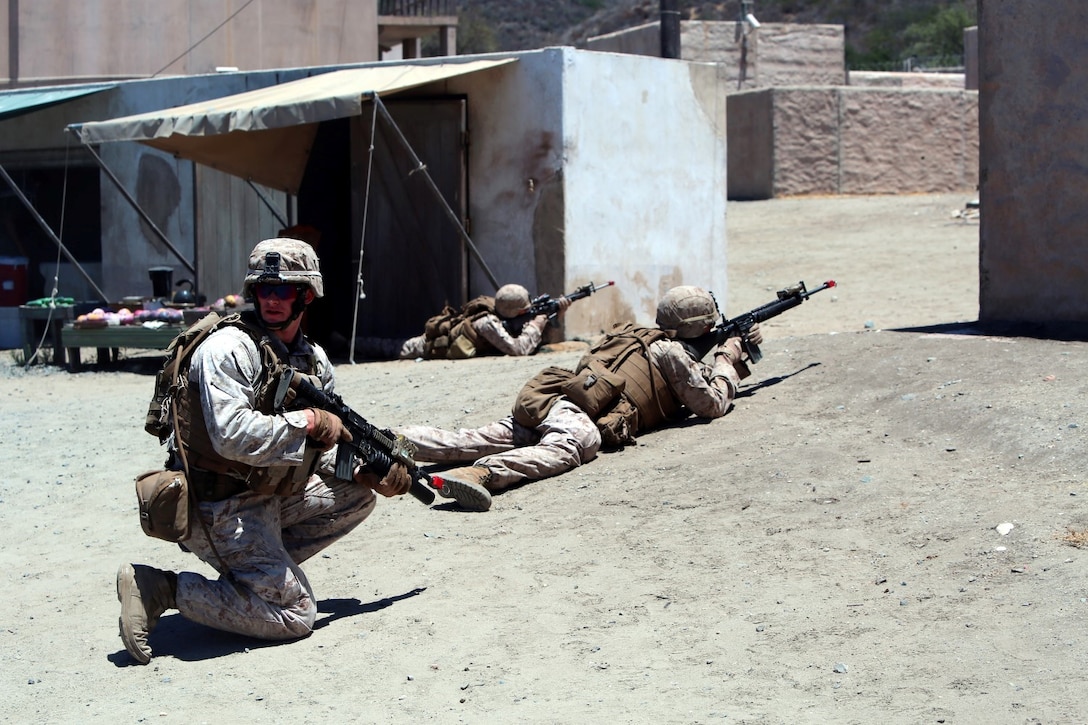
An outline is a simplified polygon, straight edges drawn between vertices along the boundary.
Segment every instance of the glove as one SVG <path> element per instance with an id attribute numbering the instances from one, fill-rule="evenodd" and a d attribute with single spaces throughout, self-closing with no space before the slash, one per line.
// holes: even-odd
<path id="1" fill-rule="evenodd" d="M 741 360 L 742 354 L 742 346 L 740 337 L 731 337 L 719 345 L 714 354 L 716 357 L 720 355 L 725 357 L 729 363 L 734 365 Z"/>
<path id="2" fill-rule="evenodd" d="M 720 357 L 725 359 L 736 371 L 740 379 L 742 380 L 750 376 L 750 371 L 746 364 L 741 360 L 742 354 L 742 345 L 739 337 L 732 337 L 719 345 L 714 354 L 716 360 Z"/>
<path id="3" fill-rule="evenodd" d="M 312 413 L 313 422 L 308 428 L 307 432 L 310 438 L 314 440 L 322 451 L 328 451 L 340 441 L 349 442 L 354 439 L 349 431 L 345 428 L 340 418 L 326 411 L 315 408 L 308 408 L 308 412 Z"/>
<path id="4" fill-rule="evenodd" d="M 390 469 L 378 483 L 371 486 L 373 490 L 382 495 L 388 497 L 401 495 L 405 493 L 409 490 L 412 483 L 412 479 L 406 466 L 399 462 L 394 462 Z"/>
<path id="5" fill-rule="evenodd" d="M 758 346 L 762 344 L 763 340 L 761 329 L 758 323 L 756 323 L 748 330 L 748 339 L 751 344 Z"/>

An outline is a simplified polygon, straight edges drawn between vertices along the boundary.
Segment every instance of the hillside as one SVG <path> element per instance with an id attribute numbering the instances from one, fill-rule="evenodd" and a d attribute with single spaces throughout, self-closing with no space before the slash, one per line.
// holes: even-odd
<path id="1" fill-rule="evenodd" d="M 971 24 L 976 16 L 974 0 L 753 0 L 752 9 L 761 22 L 827 23 L 844 25 L 849 57 L 894 61 L 921 40 L 937 47 L 946 35 L 949 43 L 962 42 L 959 28 L 944 26 Z M 587 38 L 656 20 L 660 13 L 660 0 L 553 0 L 546 2 L 531 0 L 460 0 L 459 5 L 461 42 L 468 44 L 467 50 L 478 53 L 493 50 L 523 50 L 556 45 L 582 46 Z M 736 20 L 741 6 L 740 1 L 681 0 L 679 5 L 683 19 Z"/>

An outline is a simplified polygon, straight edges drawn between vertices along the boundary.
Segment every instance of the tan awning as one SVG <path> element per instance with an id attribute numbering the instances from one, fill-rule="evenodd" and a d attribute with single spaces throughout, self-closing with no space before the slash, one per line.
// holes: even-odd
<path id="1" fill-rule="evenodd" d="M 262 89 L 183 106 L 109 120 L 74 125 L 84 145 L 118 141 L 141 141 L 162 150 L 275 189 L 297 193 L 319 122 L 361 114 L 366 99 L 514 62 L 516 58 L 421 65 L 397 65 L 339 70 Z"/>

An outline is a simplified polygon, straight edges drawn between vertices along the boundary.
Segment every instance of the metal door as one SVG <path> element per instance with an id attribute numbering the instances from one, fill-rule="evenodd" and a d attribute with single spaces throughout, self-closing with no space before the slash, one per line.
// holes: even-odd
<path id="1" fill-rule="evenodd" d="M 361 264 L 364 298 L 360 302 L 356 334 L 383 337 L 407 337 L 421 333 L 426 320 L 440 311 L 446 303 L 458 306 L 467 299 L 467 256 L 462 239 L 421 170 L 416 167 L 400 136 L 405 138 L 448 204 L 467 229 L 466 99 L 446 97 L 383 101 L 401 134 L 378 117 L 371 162 L 368 156 L 373 116 L 365 111 L 359 118 L 358 131 L 353 137 L 353 187 L 360 190 L 353 205 L 354 229 L 361 229 L 365 219 Z M 359 269 L 359 248 L 353 250 L 352 269 Z"/>

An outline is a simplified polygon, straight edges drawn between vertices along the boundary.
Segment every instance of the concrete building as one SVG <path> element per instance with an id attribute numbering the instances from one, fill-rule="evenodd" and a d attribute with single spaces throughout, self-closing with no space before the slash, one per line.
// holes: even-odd
<path id="1" fill-rule="evenodd" d="M 320 66 L 422 56 L 421 41 L 431 36 L 437 39 L 438 56 L 456 55 L 456 4 L 454 0 L 252 0 L 242 3 L 225 0 L 103 0 L 78 4 L 65 0 L 0 0 L 0 89 L 68 83 L 184 75 L 204 75 L 222 68 L 249 70 Z"/>
<path id="2" fill-rule="evenodd" d="M 274 235 L 287 221 L 317 228 L 329 295 L 312 331 L 322 340 L 351 336 L 358 275 L 364 284 L 357 332 L 387 336 L 414 334 L 442 304 L 493 291 L 496 282 L 518 281 L 534 292 L 562 293 L 590 281 L 616 280 L 616 287 L 577 304 L 566 315 L 566 336 L 597 334 L 619 318 L 651 323 L 660 294 L 677 283 L 699 284 L 726 295 L 725 86 L 716 65 L 551 48 L 525 53 L 128 81 L 0 121 L 0 157 L 36 152 L 49 154 L 61 174 L 66 151 L 62 130 L 71 123 L 129 193 L 150 208 L 142 219 L 115 184 L 84 159 L 88 189 L 84 223 L 101 225 L 88 244 L 101 243 L 99 284 L 110 300 L 149 292 L 148 267 L 174 265 L 177 276 L 191 274 L 208 300 L 237 290 L 246 253 L 256 239 Z M 370 97 L 377 96 L 395 124 L 385 122 Z M 470 247 L 454 220 L 469 232 Z M 197 106 L 168 108 L 180 100 Z M 444 205 L 425 179 L 432 178 Z"/>
<path id="3" fill-rule="evenodd" d="M 1084 43 L 1083 30 L 1088 24 L 1088 4 L 1078 0 L 1026 0 L 1016 3 L 980 2 L 978 32 L 980 116 L 980 320 L 984 322 L 1010 322 L 1030 325 L 1034 332 L 1045 334 L 1052 326 L 1074 326 L 1082 336 L 1088 321 L 1088 246 L 1084 243 L 1088 228 L 1088 78 L 1082 69 L 1088 66 L 1088 44 Z"/>

